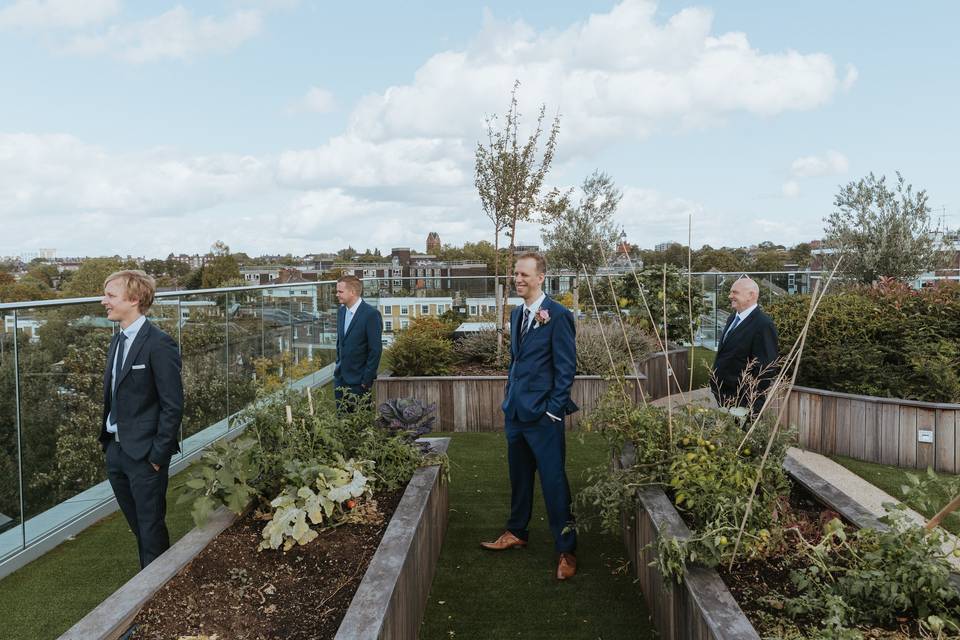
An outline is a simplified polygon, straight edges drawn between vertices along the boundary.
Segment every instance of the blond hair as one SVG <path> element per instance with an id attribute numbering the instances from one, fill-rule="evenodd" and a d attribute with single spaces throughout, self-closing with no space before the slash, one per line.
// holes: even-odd
<path id="1" fill-rule="evenodd" d="M 345 283 L 348 288 L 353 291 L 354 294 L 358 296 L 362 295 L 363 288 L 362 281 L 354 275 L 343 275 L 336 281 L 339 282 Z"/>
<path id="2" fill-rule="evenodd" d="M 545 257 L 539 252 L 528 251 L 523 253 L 516 257 L 514 264 L 519 261 L 525 259 L 531 259 L 536 262 L 537 272 L 540 274 L 546 274 L 547 266 Z"/>
<path id="3" fill-rule="evenodd" d="M 125 296 L 127 300 L 137 300 L 140 313 L 144 315 L 152 305 L 156 291 L 155 279 L 141 270 L 122 270 L 111 274 L 104 281 L 104 288 L 111 282 L 115 280 L 125 280 Z"/>

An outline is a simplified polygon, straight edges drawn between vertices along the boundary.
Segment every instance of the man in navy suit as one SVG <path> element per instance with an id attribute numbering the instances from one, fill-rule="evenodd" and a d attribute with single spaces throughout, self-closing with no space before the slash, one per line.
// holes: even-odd
<path id="1" fill-rule="evenodd" d="M 343 401 L 344 394 L 348 392 L 362 399 L 370 393 L 377 373 L 382 352 L 382 320 L 379 311 L 361 299 L 362 283 L 356 276 L 348 275 L 338 279 L 336 290 L 337 298 L 341 305 L 338 310 L 336 361 L 334 376 L 335 399 L 341 411 L 352 411 L 357 403 Z"/>
<path id="2" fill-rule="evenodd" d="M 720 340 L 714 363 L 711 384 L 713 394 L 721 406 L 735 406 L 749 408 L 754 415 L 762 408 L 767 390 L 776 374 L 776 362 L 778 355 L 778 341 L 777 332 L 772 319 L 758 307 L 759 286 L 752 279 L 744 277 L 736 281 L 732 287 L 729 296 L 733 313 L 729 316 Z"/>
<path id="3" fill-rule="evenodd" d="M 549 524 L 559 556 L 556 577 L 564 581 L 576 573 L 576 539 L 570 507 L 571 497 L 565 469 L 565 443 L 564 416 L 579 410 L 569 396 L 576 371 L 575 319 L 569 310 L 545 296 L 542 290 L 546 269 L 544 257 L 532 252 L 523 254 L 516 260 L 514 276 L 517 291 L 524 300 L 524 305 L 514 309 L 511 315 L 511 364 L 503 403 L 511 492 L 511 509 L 505 532 L 495 541 L 480 543 L 484 548 L 497 551 L 526 546 L 532 509 L 535 472 L 539 471 Z"/>
<path id="4" fill-rule="evenodd" d="M 155 291 L 154 279 L 142 271 L 129 270 L 115 273 L 106 278 L 101 304 L 106 308 L 108 319 L 118 323 L 121 330 L 111 340 L 104 378 L 103 415 L 99 439 L 106 455 L 107 475 L 119 505 L 137 540 L 141 569 L 153 561 L 169 547 L 169 535 L 165 524 L 166 498 L 170 461 L 173 454 L 179 451 L 179 433 L 183 408 L 180 349 L 172 338 L 148 321 L 145 314 L 152 304 Z"/>

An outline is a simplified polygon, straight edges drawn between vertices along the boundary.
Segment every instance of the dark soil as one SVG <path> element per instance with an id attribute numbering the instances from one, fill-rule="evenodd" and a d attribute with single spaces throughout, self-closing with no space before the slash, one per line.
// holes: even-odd
<path id="1" fill-rule="evenodd" d="M 802 558 L 785 548 L 783 555 L 770 557 L 739 563 L 730 572 L 725 565 L 717 567 L 718 572 L 751 623 L 763 637 L 779 637 L 790 623 L 800 630 L 812 630 L 821 626 L 822 620 L 799 618 L 791 621 L 783 611 L 786 601 L 801 594 L 790 580 L 790 572 L 803 568 Z M 794 483 L 787 508 L 783 515 L 786 526 L 796 526 L 810 544 L 817 544 L 822 538 L 823 525 L 840 515 L 818 503 L 814 497 L 802 487 Z M 904 624 L 896 628 L 860 628 L 865 638 L 907 638 L 920 637 L 916 624 Z M 855 529 L 847 523 L 847 533 L 852 533 Z"/>
<path id="2" fill-rule="evenodd" d="M 131 638 L 168 640 L 190 635 L 215 635 L 224 640 L 299 640 L 333 638 L 361 581 L 403 493 L 402 489 L 388 494 L 378 494 L 375 498 L 383 518 L 382 524 L 349 524 L 320 532 L 319 537 L 304 546 L 294 546 L 290 551 L 272 550 L 257 551 L 265 521 L 256 519 L 252 511 L 243 516 L 211 542 L 201 553 L 148 602 L 134 621 L 135 631 Z"/>

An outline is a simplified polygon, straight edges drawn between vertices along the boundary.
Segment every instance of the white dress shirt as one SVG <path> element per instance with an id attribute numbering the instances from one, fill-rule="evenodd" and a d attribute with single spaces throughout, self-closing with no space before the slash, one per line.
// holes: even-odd
<path id="1" fill-rule="evenodd" d="M 354 305 L 348 308 L 345 313 L 344 327 L 343 331 L 344 335 L 345 335 L 362 301 L 362 298 L 358 298 Z"/>
<path id="2" fill-rule="evenodd" d="M 125 360 L 130 348 L 138 333 L 146 321 L 146 317 L 142 315 L 121 332 L 127 336 L 123 346 L 123 353 L 118 349 L 114 359 L 111 365 L 111 379 L 110 377 L 111 391 L 117 382 L 113 379 L 116 371 L 116 364 L 117 358 L 121 358 L 121 367 Z M 112 408 L 110 413 L 107 418 L 106 425 L 107 432 L 115 434 L 117 431 L 117 425 L 112 416 Z"/>

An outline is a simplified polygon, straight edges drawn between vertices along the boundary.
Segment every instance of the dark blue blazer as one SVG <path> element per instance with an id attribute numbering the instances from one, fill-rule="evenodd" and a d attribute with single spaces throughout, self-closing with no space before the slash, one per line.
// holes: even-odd
<path id="1" fill-rule="evenodd" d="M 736 393 L 743 373 L 749 367 L 750 375 L 759 378 L 759 391 L 765 391 L 776 375 L 773 365 L 778 357 L 778 338 L 775 326 L 771 318 L 758 307 L 731 333 L 726 333 L 737 313 L 731 313 L 728 317 L 716 355 L 713 367 L 713 378 L 711 382 L 715 393 L 729 396 Z"/>
<path id="2" fill-rule="evenodd" d="M 116 407 L 112 407 L 111 371 L 119 339 L 119 332 L 114 336 L 109 349 L 104 380 L 103 412 L 99 439 L 104 451 L 114 436 L 106 430 L 106 418 L 113 408 L 113 417 L 117 424 L 121 449 L 134 460 L 144 460 L 162 466 L 168 464 L 173 454 L 179 451 L 179 436 L 184 402 L 181 375 L 181 358 L 178 346 L 172 338 L 147 320 L 138 332 L 124 361 L 116 389 Z"/>
<path id="3" fill-rule="evenodd" d="M 348 386 L 364 385 L 370 389 L 377 375 L 382 349 L 382 319 L 378 310 L 362 300 L 345 334 L 343 328 L 345 321 L 346 307 L 341 304 L 338 310 L 336 362 L 334 375 L 336 386 L 350 385 Z"/>
<path id="4" fill-rule="evenodd" d="M 529 422 L 539 421 L 547 411 L 561 419 L 579 409 L 570 396 L 576 370 L 575 324 L 572 311 L 545 296 L 540 309 L 548 311 L 551 320 L 543 325 L 533 324 L 524 338 L 522 344 L 518 344 L 523 311 L 523 306 L 515 307 L 511 314 L 511 363 L 502 408 L 508 418 Z"/>

